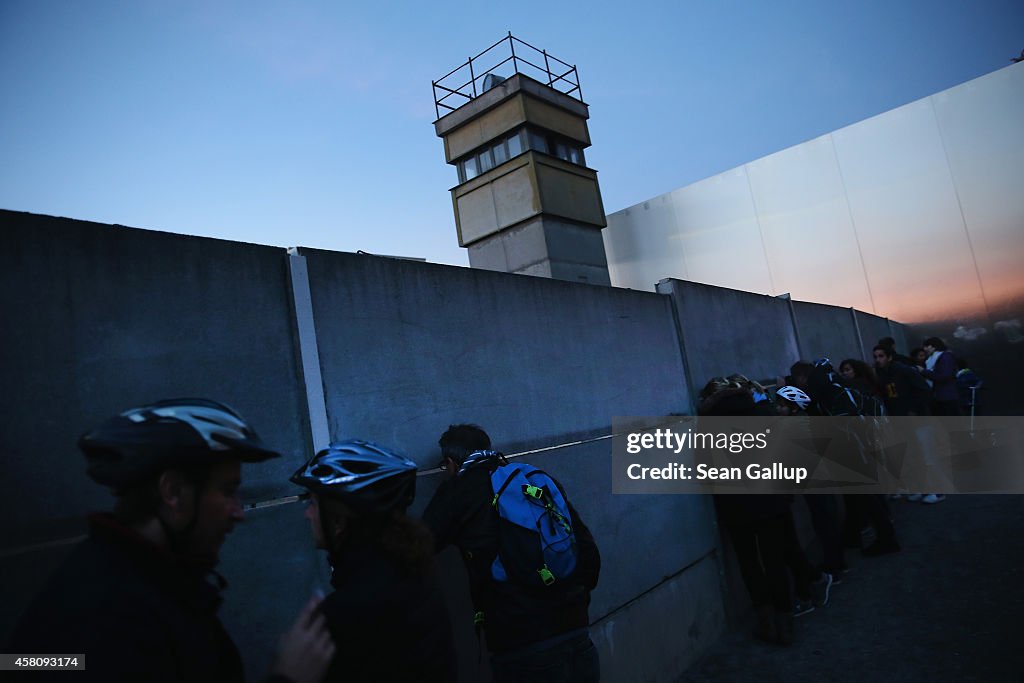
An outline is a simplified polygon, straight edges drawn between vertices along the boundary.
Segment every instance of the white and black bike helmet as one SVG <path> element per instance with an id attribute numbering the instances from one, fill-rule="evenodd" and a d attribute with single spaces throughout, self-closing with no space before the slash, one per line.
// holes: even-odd
<path id="1" fill-rule="evenodd" d="M 780 388 L 776 391 L 776 395 L 797 405 L 800 409 L 805 410 L 810 406 L 811 400 L 809 396 L 798 387 L 788 385 Z"/>
<path id="2" fill-rule="evenodd" d="M 92 479 L 117 491 L 132 487 L 170 467 L 187 467 L 230 460 L 246 462 L 260 462 L 281 455 L 263 444 L 253 428 L 228 406 L 206 399 L 187 398 L 166 400 L 129 410 L 100 424 L 80 437 L 78 445 L 87 458 L 87 473 Z"/>

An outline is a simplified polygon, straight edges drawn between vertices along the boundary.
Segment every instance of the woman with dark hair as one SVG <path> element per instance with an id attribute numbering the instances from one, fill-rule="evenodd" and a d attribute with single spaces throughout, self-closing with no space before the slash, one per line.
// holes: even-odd
<path id="1" fill-rule="evenodd" d="M 336 590 L 324 599 L 321 608 L 338 649 L 325 681 L 442 682 L 457 679 L 454 643 L 447 608 L 432 571 L 433 540 L 423 523 L 404 514 L 414 497 L 417 464 L 384 447 L 366 441 L 352 440 L 329 445 L 293 475 L 291 481 L 309 490 L 309 506 L 306 512 L 317 547 L 326 551 L 332 568 L 331 584 Z"/>
<path id="2" fill-rule="evenodd" d="M 839 368 L 839 373 L 848 383 L 852 387 L 866 395 L 880 397 L 881 395 L 878 384 L 878 379 L 873 369 L 866 362 L 851 358 L 841 361 Z"/>

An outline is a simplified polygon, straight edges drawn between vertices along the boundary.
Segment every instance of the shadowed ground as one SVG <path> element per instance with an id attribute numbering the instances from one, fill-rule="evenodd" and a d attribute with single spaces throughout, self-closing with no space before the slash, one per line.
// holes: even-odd
<path id="1" fill-rule="evenodd" d="M 796 643 L 790 648 L 772 647 L 752 640 L 749 627 L 728 634 L 680 679 L 681 683 L 712 681 L 959 681 L 1024 681 L 1024 496 L 990 495 L 960 495 L 933 506 L 897 501 L 889 501 L 903 552 L 876 558 L 861 558 L 859 551 L 847 550 L 851 571 L 833 591 L 829 605 L 796 619 Z"/>

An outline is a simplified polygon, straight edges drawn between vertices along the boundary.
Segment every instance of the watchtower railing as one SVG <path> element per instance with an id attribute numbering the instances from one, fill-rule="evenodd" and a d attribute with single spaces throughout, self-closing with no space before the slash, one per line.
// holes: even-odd
<path id="1" fill-rule="evenodd" d="M 460 107 L 485 92 L 483 81 L 491 74 L 504 80 L 516 74 L 526 75 L 582 102 L 582 97 L 577 68 L 515 37 L 510 33 L 505 37 L 436 81 L 432 81 L 436 114 L 438 118 Z M 511 62 L 511 73 L 505 77 L 497 71 Z M 543 66 L 537 63 L 543 61 Z"/>

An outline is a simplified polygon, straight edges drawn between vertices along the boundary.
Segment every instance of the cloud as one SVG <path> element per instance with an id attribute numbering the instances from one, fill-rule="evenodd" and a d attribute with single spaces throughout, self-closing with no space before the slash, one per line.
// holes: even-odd
<path id="1" fill-rule="evenodd" d="M 1009 320 L 999 321 L 994 324 L 994 329 L 1002 334 L 1009 343 L 1018 343 L 1024 341 L 1024 333 L 1022 333 L 1022 322 L 1018 319 L 1013 319 Z"/>
<path id="2" fill-rule="evenodd" d="M 987 333 L 987 329 L 979 327 L 967 329 L 962 325 L 957 327 L 953 335 L 955 338 L 968 341 L 973 341 Z"/>

